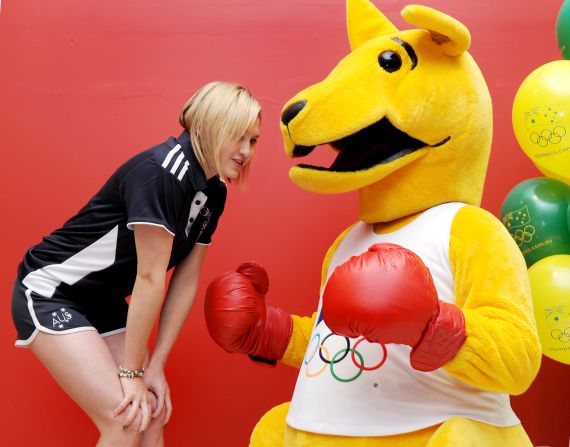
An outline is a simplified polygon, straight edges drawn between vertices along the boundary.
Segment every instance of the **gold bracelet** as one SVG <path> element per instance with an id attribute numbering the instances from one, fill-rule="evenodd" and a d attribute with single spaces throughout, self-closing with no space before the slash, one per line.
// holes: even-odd
<path id="1" fill-rule="evenodd" d="M 118 366 L 118 376 L 121 378 L 129 378 L 127 379 L 142 378 L 144 375 L 144 368 L 142 368 L 138 370 L 132 370 L 125 368 L 121 366 Z"/>

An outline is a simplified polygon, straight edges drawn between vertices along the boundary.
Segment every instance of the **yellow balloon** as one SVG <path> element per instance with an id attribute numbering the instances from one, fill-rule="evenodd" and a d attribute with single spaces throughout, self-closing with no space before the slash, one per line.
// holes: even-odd
<path id="1" fill-rule="evenodd" d="M 566 172 L 564 177 L 561 176 L 540 166 L 536 166 L 542 174 L 546 177 L 561 181 L 566 183 L 570 185 L 570 173 Z"/>
<path id="2" fill-rule="evenodd" d="M 570 60 L 560 60 L 545 64 L 533 71 L 523 82 L 518 90 L 513 103 L 512 118 L 514 132 L 518 142 L 525 153 L 537 167 L 544 174 L 570 183 Z"/>
<path id="3" fill-rule="evenodd" d="M 544 354 L 554 360 L 570 365 L 570 255 L 554 255 L 540 260 L 531 266 L 528 271 L 531 285 L 534 310 L 540 339 Z"/>

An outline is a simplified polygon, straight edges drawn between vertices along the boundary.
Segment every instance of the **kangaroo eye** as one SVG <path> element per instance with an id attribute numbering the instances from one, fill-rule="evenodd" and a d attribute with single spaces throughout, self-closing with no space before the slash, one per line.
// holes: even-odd
<path id="1" fill-rule="evenodd" d="M 381 67 L 385 70 L 390 73 L 394 72 L 400 69 L 402 65 L 402 61 L 399 55 L 392 51 L 385 51 L 380 54 L 378 58 L 379 63 Z"/>

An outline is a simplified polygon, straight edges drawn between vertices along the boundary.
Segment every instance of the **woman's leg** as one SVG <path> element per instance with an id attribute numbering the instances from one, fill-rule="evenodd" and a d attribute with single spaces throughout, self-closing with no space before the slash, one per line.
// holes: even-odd
<path id="1" fill-rule="evenodd" d="M 128 429 L 123 430 L 123 420 L 126 414 L 114 418 L 113 411 L 123 398 L 123 394 L 119 379 L 116 372 L 116 365 L 112 355 L 107 345 L 96 331 L 84 331 L 74 333 L 55 335 L 40 332 L 31 344 L 30 348 L 70 398 L 76 402 L 87 414 L 97 427 L 100 433 L 100 438 L 97 447 L 131 447 L 138 446 L 141 438 L 138 434 L 139 416 Z"/>
<path id="2" fill-rule="evenodd" d="M 164 445 L 163 436 L 163 422 L 165 414 L 164 409 L 158 416 L 152 419 L 142 438 L 141 447 L 161 447 Z M 122 364 L 123 354 L 124 356 L 125 332 L 115 334 L 102 338 L 106 343 L 115 361 L 116 365 Z M 155 402 L 153 402 L 151 407 L 155 409 Z M 145 366 L 148 361 L 148 357 L 145 361 Z"/>

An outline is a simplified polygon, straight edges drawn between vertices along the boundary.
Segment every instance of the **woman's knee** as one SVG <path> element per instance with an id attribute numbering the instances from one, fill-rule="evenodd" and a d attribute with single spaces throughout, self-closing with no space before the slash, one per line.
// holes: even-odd
<path id="1" fill-rule="evenodd" d="M 156 412 L 157 407 L 157 403 L 156 397 L 153 393 L 149 393 L 149 401 L 153 410 L 153 416 L 146 430 L 142 439 L 141 447 L 155 447 L 163 445 L 163 431 L 166 412 L 164 405 L 160 411 Z"/>
<path id="2" fill-rule="evenodd" d="M 139 412 L 133 421 L 129 426 L 125 425 L 130 406 L 121 414 L 115 417 L 112 412 L 106 413 L 94 421 L 100 433 L 100 444 L 106 446 L 115 446 L 135 447 L 139 445 L 142 438 L 141 429 L 142 416 Z"/>
<path id="3" fill-rule="evenodd" d="M 166 413 L 166 408 L 164 402 L 160 409 L 157 413 L 158 402 L 156 397 L 154 393 L 150 392 L 149 395 L 149 400 L 152 411 L 152 415 L 151 420 L 149 426 L 149 430 L 161 430 L 163 429 Z"/>

